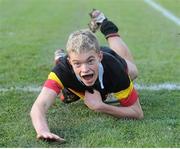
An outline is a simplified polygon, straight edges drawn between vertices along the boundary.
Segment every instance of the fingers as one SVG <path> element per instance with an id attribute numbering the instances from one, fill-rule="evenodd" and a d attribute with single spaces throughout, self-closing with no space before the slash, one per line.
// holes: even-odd
<path id="1" fill-rule="evenodd" d="M 40 134 L 37 135 L 37 139 L 47 141 L 54 141 L 61 142 L 61 143 L 65 141 L 64 139 L 55 134 L 48 132 L 44 132 L 46 133 Z"/>

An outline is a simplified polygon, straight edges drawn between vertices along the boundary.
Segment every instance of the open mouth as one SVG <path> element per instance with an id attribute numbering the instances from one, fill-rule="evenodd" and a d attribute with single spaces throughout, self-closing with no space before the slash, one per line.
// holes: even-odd
<path id="1" fill-rule="evenodd" d="M 88 74 L 87 75 L 83 75 L 81 76 L 84 80 L 88 80 L 87 81 L 92 79 L 93 78 L 93 74 Z"/>

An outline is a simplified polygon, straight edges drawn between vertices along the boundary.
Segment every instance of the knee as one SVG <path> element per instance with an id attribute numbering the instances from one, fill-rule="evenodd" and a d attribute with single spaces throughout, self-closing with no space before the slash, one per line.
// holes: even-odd
<path id="1" fill-rule="evenodd" d="M 129 75 L 132 80 L 135 80 L 138 76 L 138 70 L 136 66 L 134 64 L 134 68 L 133 66 L 129 71 Z"/>
<path id="2" fill-rule="evenodd" d="M 126 61 L 128 68 L 128 73 L 131 79 L 131 80 L 135 80 L 138 76 L 138 70 L 135 64 L 130 61 L 126 59 Z"/>

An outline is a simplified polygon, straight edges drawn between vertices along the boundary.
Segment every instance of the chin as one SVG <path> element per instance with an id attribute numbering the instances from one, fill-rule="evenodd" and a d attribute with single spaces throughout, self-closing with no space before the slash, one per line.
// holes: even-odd
<path id="1" fill-rule="evenodd" d="M 87 86 L 93 86 L 95 82 L 94 81 L 92 83 L 82 82 Z"/>
<path id="2" fill-rule="evenodd" d="M 83 83 L 87 86 L 93 86 L 95 84 L 93 83 Z"/>

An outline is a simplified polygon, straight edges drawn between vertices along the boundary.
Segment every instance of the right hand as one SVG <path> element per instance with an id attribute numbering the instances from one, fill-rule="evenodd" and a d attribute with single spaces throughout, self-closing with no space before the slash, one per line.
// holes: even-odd
<path id="1" fill-rule="evenodd" d="M 100 112 L 104 104 L 102 101 L 102 98 L 100 92 L 96 90 L 94 90 L 94 93 L 90 93 L 89 91 L 85 91 L 85 95 L 84 102 L 90 109 L 95 111 Z"/>
<path id="2" fill-rule="evenodd" d="M 61 142 L 65 142 L 65 139 L 62 138 L 57 135 L 50 132 L 44 132 L 40 134 L 39 135 L 38 133 L 36 138 L 39 140 L 51 141 L 55 141 L 63 143 Z"/>

